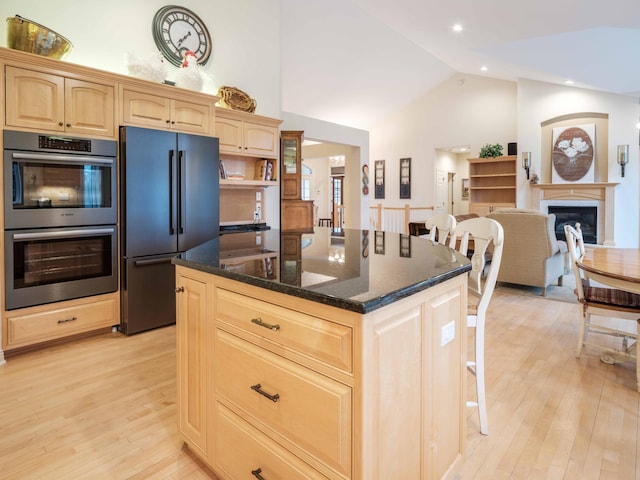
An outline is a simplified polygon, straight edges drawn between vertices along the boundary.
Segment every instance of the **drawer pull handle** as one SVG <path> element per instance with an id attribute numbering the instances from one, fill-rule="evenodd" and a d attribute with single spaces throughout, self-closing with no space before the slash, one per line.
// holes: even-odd
<path id="1" fill-rule="evenodd" d="M 273 325 L 263 322 L 261 318 L 254 318 L 250 320 L 252 321 L 251 322 L 262 327 L 267 328 L 273 331 L 277 331 L 280 329 L 280 325 L 278 324 Z"/>
<path id="2" fill-rule="evenodd" d="M 259 469 L 253 470 L 251 471 L 252 475 L 256 477 L 259 480 L 265 480 L 265 478 L 261 475 L 262 471 L 261 468 L 257 468 Z"/>
<path id="3" fill-rule="evenodd" d="M 279 394 L 271 395 L 261 389 L 261 384 L 257 384 L 250 387 L 253 390 L 264 396 L 270 400 L 274 402 L 276 402 L 280 399 Z"/>
<path id="4" fill-rule="evenodd" d="M 66 323 L 70 322 L 75 321 L 77 320 L 77 316 L 76 318 L 75 316 L 70 318 L 59 320 L 56 322 L 59 324 Z"/>

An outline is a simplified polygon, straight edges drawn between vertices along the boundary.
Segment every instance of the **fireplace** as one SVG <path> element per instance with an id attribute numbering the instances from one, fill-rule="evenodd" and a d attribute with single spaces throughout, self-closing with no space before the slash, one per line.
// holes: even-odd
<path id="1" fill-rule="evenodd" d="M 548 214 L 554 213 L 556 217 L 555 224 L 555 232 L 557 240 L 566 240 L 565 236 L 564 227 L 567 223 L 573 227 L 576 223 L 580 223 L 584 241 L 587 244 L 597 244 L 597 206 L 548 206 Z"/>

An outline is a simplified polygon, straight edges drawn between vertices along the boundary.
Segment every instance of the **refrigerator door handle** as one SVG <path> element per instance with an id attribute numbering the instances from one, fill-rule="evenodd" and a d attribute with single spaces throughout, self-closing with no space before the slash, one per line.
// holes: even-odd
<path id="1" fill-rule="evenodd" d="M 174 197 L 173 199 L 174 191 L 174 177 L 173 162 L 175 151 L 170 149 L 169 154 L 169 235 L 175 235 L 175 230 L 173 222 L 174 216 Z"/>
<path id="2" fill-rule="evenodd" d="M 184 150 L 179 150 L 178 155 L 178 183 L 180 186 L 179 192 L 180 198 L 180 202 L 178 212 L 178 230 L 179 234 L 184 234 L 184 218 L 186 215 L 186 186 L 185 181 L 186 177 L 184 169 L 186 168 L 186 154 Z"/>
<path id="3" fill-rule="evenodd" d="M 166 258 L 157 259 L 143 260 L 138 260 L 134 262 L 135 267 L 136 266 L 143 266 L 159 264 L 166 263 L 171 263 L 172 259 L 173 258 L 170 257 Z"/>

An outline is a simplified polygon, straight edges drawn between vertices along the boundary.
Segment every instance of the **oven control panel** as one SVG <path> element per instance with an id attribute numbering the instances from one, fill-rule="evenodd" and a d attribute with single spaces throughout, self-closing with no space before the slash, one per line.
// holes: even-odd
<path id="1" fill-rule="evenodd" d="M 91 140 L 85 139 L 68 138 L 56 136 L 49 136 L 39 135 L 38 147 L 42 149 L 47 149 L 82 152 L 91 152 Z"/>

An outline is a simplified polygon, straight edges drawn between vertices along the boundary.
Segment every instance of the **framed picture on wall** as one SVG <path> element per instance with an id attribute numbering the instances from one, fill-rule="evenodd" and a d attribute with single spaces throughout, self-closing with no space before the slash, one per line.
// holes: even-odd
<path id="1" fill-rule="evenodd" d="M 375 184 L 374 195 L 376 199 L 385 199 L 385 160 L 377 160 L 374 162 L 375 178 Z"/>
<path id="2" fill-rule="evenodd" d="M 381 231 L 375 231 L 374 240 L 375 240 L 374 247 L 374 252 L 375 254 L 384 255 L 385 253 L 385 232 Z"/>
<path id="3" fill-rule="evenodd" d="M 461 196 L 462 200 L 468 200 L 469 198 L 469 180 L 467 177 L 466 179 L 462 179 L 462 183 Z"/>
<path id="4" fill-rule="evenodd" d="M 411 158 L 400 158 L 400 181 L 399 198 L 404 199 L 411 199 Z"/>

